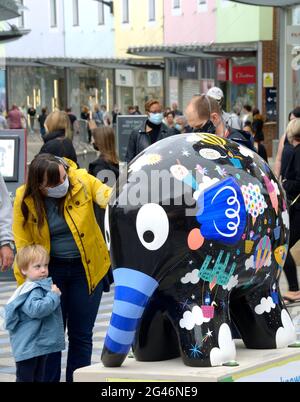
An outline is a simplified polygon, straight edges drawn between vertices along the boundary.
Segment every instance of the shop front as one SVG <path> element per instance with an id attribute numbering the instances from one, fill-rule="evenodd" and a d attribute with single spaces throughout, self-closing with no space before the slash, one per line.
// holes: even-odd
<path id="1" fill-rule="evenodd" d="M 145 113 L 144 104 L 150 99 L 158 99 L 162 104 L 164 99 L 163 86 L 163 74 L 162 70 L 154 69 L 133 68 L 131 69 L 116 69 L 115 72 L 116 94 L 117 103 L 118 107 L 122 114 L 128 113 L 128 108 L 135 105 L 139 106 L 141 112 Z"/>
<path id="2" fill-rule="evenodd" d="M 257 88 L 257 61 L 256 57 L 234 56 L 230 58 L 221 58 L 216 60 L 216 78 L 217 84 L 223 91 L 225 98 L 225 110 L 232 111 L 240 112 L 244 105 L 256 106 L 257 104 L 258 93 Z"/>
<path id="3" fill-rule="evenodd" d="M 93 67 L 77 62 L 72 63 L 65 60 L 58 61 L 48 60 L 26 60 L 6 59 L 7 83 L 2 85 L 6 88 L 7 93 L 8 107 L 15 104 L 25 110 L 30 106 L 33 106 L 39 115 L 43 107 L 47 107 L 48 111 L 52 111 L 56 109 L 63 110 L 70 106 L 74 112 L 79 118 L 82 106 L 88 106 L 90 110 L 93 110 L 95 104 L 105 104 L 108 110 L 112 110 L 114 102 L 113 87 L 113 70 L 101 68 Z M 0 73 L 0 93 L 6 90 L 1 90 L 1 71 Z"/>

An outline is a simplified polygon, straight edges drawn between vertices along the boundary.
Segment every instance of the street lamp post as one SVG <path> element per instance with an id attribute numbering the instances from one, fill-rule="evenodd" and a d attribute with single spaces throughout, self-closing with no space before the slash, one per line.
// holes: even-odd
<path id="1" fill-rule="evenodd" d="M 99 0 L 94 0 L 105 5 L 109 7 L 110 8 L 110 12 L 113 16 L 114 12 L 114 6 L 113 1 Z"/>

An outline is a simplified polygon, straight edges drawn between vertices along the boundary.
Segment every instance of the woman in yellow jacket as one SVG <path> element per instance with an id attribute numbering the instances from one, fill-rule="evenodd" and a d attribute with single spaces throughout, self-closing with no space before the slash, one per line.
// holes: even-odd
<path id="1" fill-rule="evenodd" d="M 79 169 L 70 161 L 47 154 L 41 154 L 34 159 L 29 168 L 27 183 L 17 190 L 14 206 L 13 231 L 17 249 L 34 244 L 39 244 L 45 247 L 50 254 L 49 274 L 62 293 L 61 300 L 64 322 L 68 330 L 69 345 L 66 374 L 66 382 L 72 382 L 74 370 L 91 364 L 92 344 L 92 333 L 103 290 L 102 280 L 108 271 L 110 264 L 108 251 L 94 214 L 93 201 L 105 209 L 112 190 L 83 169 Z M 46 382 L 59 382 L 61 370 L 61 353 L 54 353 L 47 359 L 46 374 Z M 25 280 L 15 265 L 15 275 L 19 285 Z"/>

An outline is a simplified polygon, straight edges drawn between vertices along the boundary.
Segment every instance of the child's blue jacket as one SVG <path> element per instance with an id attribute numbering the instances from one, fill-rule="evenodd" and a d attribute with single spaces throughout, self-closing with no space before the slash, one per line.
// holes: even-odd
<path id="1" fill-rule="evenodd" d="M 33 282 L 27 281 L 16 290 L 5 306 L 5 327 L 9 332 L 12 350 L 16 362 L 30 359 L 36 357 L 63 350 L 65 348 L 64 329 L 60 301 L 60 296 L 51 291 L 52 279 L 48 278 L 42 280 Z"/>

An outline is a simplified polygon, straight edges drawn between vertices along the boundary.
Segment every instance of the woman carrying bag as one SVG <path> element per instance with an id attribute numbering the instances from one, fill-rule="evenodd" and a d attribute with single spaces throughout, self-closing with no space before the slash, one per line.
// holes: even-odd
<path id="1" fill-rule="evenodd" d="M 283 186 L 286 192 L 287 198 L 289 202 L 290 226 L 290 232 L 289 249 L 286 261 L 284 267 L 284 271 L 286 275 L 289 287 L 289 291 L 284 296 L 285 302 L 294 302 L 300 300 L 300 293 L 297 275 L 297 266 L 290 252 L 290 250 L 297 242 L 300 238 L 300 118 L 292 120 L 288 125 L 287 130 L 287 135 L 288 141 L 294 146 L 294 152 L 286 171 L 285 176 L 282 181 Z"/>

